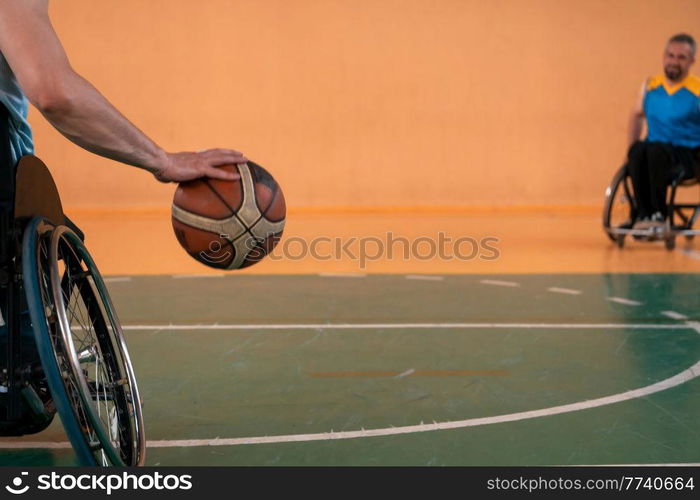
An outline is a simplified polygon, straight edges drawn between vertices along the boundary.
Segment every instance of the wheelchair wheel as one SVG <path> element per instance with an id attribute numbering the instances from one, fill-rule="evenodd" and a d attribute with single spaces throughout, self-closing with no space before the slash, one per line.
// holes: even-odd
<path id="1" fill-rule="evenodd" d="M 143 465 L 145 457 L 145 440 L 142 414 L 137 385 L 119 322 L 99 271 L 80 238 L 64 225 L 56 227 L 41 218 L 34 218 L 26 228 L 23 243 L 23 266 L 25 287 L 37 343 L 49 386 L 68 436 L 81 462 L 85 465 Z"/>
<path id="2" fill-rule="evenodd" d="M 621 248 L 624 244 L 624 235 L 615 232 L 616 229 L 627 229 L 631 228 L 635 221 L 636 215 L 636 209 L 634 199 L 634 194 L 632 184 L 624 165 L 615 174 L 609 186 L 606 190 L 603 217 L 603 227 L 611 241 L 615 243 Z"/>

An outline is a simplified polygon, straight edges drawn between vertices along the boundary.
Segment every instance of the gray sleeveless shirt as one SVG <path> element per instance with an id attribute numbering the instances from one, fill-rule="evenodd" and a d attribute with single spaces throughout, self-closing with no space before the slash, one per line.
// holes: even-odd
<path id="1" fill-rule="evenodd" d="M 15 162 L 22 156 L 26 154 L 33 154 L 34 148 L 31 127 L 27 121 L 28 101 L 17 81 L 14 74 L 2 54 L 0 54 L 0 103 L 4 104 L 9 113 L 10 119 L 9 127 L 10 133 L 10 141 L 13 160 Z"/>

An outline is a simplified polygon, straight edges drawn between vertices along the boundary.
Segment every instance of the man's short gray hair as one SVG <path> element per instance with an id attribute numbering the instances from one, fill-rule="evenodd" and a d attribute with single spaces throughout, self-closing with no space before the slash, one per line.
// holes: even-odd
<path id="1" fill-rule="evenodd" d="M 693 57 L 696 55 L 697 45 L 695 39 L 690 35 L 686 33 L 678 33 L 670 38 L 667 43 L 686 43 L 690 46 Z"/>

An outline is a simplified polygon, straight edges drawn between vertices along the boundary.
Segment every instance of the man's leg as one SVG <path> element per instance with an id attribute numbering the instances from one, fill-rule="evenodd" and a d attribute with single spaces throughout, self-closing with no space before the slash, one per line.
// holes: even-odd
<path id="1" fill-rule="evenodd" d="M 651 196 L 650 198 L 652 215 L 659 214 L 662 221 L 667 217 L 667 206 L 666 202 L 667 194 L 667 189 L 673 178 L 676 173 L 674 161 L 674 149 L 671 145 L 656 143 L 649 143 L 647 149 L 647 161 L 649 173 L 649 179 L 651 187 Z"/>
<path id="2" fill-rule="evenodd" d="M 647 143 L 636 141 L 630 148 L 628 152 L 628 161 L 627 168 L 633 185 L 637 210 L 637 219 L 641 219 L 648 218 L 651 214 L 651 191 L 647 161 Z"/>
<path id="3" fill-rule="evenodd" d="M 675 179 L 683 180 L 694 179 L 700 179 L 700 148 L 675 147 L 673 150 L 673 161 L 675 170 L 671 179 L 671 181 Z"/>

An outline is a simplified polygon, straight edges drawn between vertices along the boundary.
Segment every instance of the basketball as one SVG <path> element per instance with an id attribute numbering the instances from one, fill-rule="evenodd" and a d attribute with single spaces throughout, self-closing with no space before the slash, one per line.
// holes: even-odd
<path id="1" fill-rule="evenodd" d="M 245 163 L 217 167 L 232 172 L 239 172 L 240 179 L 233 181 L 206 178 L 180 183 L 174 194 L 172 209 L 172 224 L 177 240 L 190 256 L 209 267 L 231 270 L 245 268 L 258 262 L 271 252 L 281 237 L 285 223 L 286 207 L 282 190 L 274 179 L 263 167 L 249 161 Z"/>

